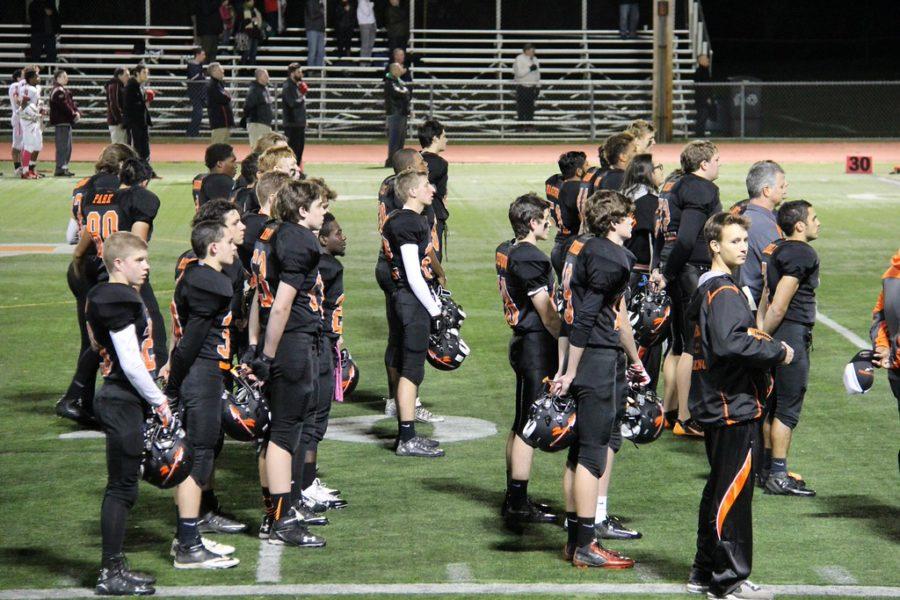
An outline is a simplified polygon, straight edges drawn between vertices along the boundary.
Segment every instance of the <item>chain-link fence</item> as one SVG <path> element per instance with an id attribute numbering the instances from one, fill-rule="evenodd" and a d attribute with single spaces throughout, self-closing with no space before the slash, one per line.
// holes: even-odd
<path id="1" fill-rule="evenodd" d="M 900 81 L 764 82 L 746 77 L 735 77 L 726 82 L 694 85 L 694 104 L 691 119 L 694 123 L 694 135 L 740 138 L 900 138 Z"/>

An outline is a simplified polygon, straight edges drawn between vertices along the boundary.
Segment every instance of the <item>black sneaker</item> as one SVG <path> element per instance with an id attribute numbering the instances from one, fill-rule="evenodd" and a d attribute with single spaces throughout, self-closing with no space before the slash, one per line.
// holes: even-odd
<path id="1" fill-rule="evenodd" d="M 302 500 L 294 504 L 291 508 L 293 514 L 300 523 L 306 526 L 323 526 L 328 525 L 329 521 L 323 514 L 315 512 L 304 505 Z"/>
<path id="2" fill-rule="evenodd" d="M 686 587 L 686 592 L 694 594 L 705 594 L 708 592 L 711 579 L 711 574 L 703 571 L 695 567 L 692 567 Z"/>
<path id="3" fill-rule="evenodd" d="M 445 456 L 442 449 L 428 445 L 426 439 L 418 436 L 404 442 L 398 442 L 395 452 L 396 456 L 436 458 Z"/>
<path id="4" fill-rule="evenodd" d="M 179 543 L 176 547 L 176 553 L 173 564 L 176 569 L 220 569 L 231 568 L 239 564 L 240 560 L 232 556 L 224 556 L 213 552 L 200 543 L 193 546 L 184 546 Z"/>
<path id="5" fill-rule="evenodd" d="M 557 515 L 539 509 L 537 505 L 530 503 L 527 501 L 519 508 L 515 508 L 509 501 L 505 502 L 501 513 L 504 518 L 508 520 L 520 523 L 555 523 L 557 520 Z"/>
<path id="6" fill-rule="evenodd" d="M 814 497 L 816 492 L 799 483 L 797 480 L 787 475 L 787 473 L 771 473 L 767 479 L 764 492 L 771 495 L 788 495 L 804 497 Z"/>
<path id="7" fill-rule="evenodd" d="M 595 534 L 598 538 L 605 539 L 618 539 L 622 540 L 629 539 L 640 539 L 642 535 L 639 531 L 627 529 L 617 518 L 610 515 L 603 521 L 595 525 Z"/>
<path id="8" fill-rule="evenodd" d="M 84 410 L 82 403 L 80 398 L 68 398 L 64 396 L 56 403 L 56 413 L 58 416 L 72 420 L 86 427 L 99 427 L 99 424 L 93 415 Z"/>
<path id="9" fill-rule="evenodd" d="M 535 501 L 532 497 L 528 497 L 528 503 L 538 510 L 549 513 L 553 512 L 551 506 L 547 504 Z"/>
<path id="10" fill-rule="evenodd" d="M 766 482 L 769 476 L 770 470 L 762 468 L 757 472 L 756 483 L 757 487 L 764 490 L 766 487 Z"/>
<path id="11" fill-rule="evenodd" d="M 275 545 L 287 545 L 299 547 L 303 547 L 320 548 L 326 545 L 325 539 L 319 536 L 310 533 L 308 529 L 295 519 L 289 517 L 279 520 L 274 523 L 271 535 L 269 539 L 269 543 Z"/>
<path id="12" fill-rule="evenodd" d="M 198 522 L 198 529 L 200 533 L 213 533 L 230 534 L 241 533 L 247 529 L 247 525 L 238 521 L 231 516 L 215 511 L 209 511 L 202 516 Z"/>
<path id="13" fill-rule="evenodd" d="M 270 514 L 266 513 L 260 525 L 258 533 L 258 539 L 270 539 L 271 532 L 274 521 L 274 517 Z"/>
<path id="14" fill-rule="evenodd" d="M 140 582 L 154 579 L 148 575 L 128 571 L 123 555 L 111 561 L 101 568 L 100 574 L 95 589 L 97 595 L 113 595 L 117 596 L 134 595 L 151 595 L 156 593 L 152 583 L 144 583 Z M 150 579 L 138 579 L 145 576 Z"/>

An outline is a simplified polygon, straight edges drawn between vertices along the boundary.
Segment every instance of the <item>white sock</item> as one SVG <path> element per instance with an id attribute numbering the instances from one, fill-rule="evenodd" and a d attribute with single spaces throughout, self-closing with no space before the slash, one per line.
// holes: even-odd
<path id="1" fill-rule="evenodd" d="M 417 407 L 417 408 L 422 406 L 422 404 L 420 400 L 421 399 L 417 397 L 416 400 L 415 407 Z"/>
<path id="2" fill-rule="evenodd" d="M 606 520 L 607 516 L 607 506 L 608 496 L 598 496 L 597 500 L 595 518 L 595 524 L 599 524 Z"/>

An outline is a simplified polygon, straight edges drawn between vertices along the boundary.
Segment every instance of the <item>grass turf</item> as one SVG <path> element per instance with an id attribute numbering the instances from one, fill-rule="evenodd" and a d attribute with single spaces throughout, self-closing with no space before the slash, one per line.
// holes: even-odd
<path id="1" fill-rule="evenodd" d="M 697 504 L 707 468 L 702 443 L 665 437 L 649 447 L 626 446 L 617 458 L 609 508 L 643 533 L 643 540 L 609 545 L 636 558 L 641 570 L 616 572 L 576 571 L 559 560 L 565 533 L 555 526 L 532 526 L 518 533 L 504 529 L 497 515 L 504 488 L 504 443 L 513 412 L 513 377 L 505 354 L 509 333 L 501 314 L 491 256 L 497 243 L 510 236 L 505 209 L 517 194 L 541 188 L 553 165 L 451 165 L 448 283 L 470 317 L 462 330 L 473 353 L 459 371 L 447 374 L 429 369 L 420 395 L 439 414 L 475 416 L 495 422 L 500 433 L 489 438 L 446 445 L 448 457 L 437 461 L 401 460 L 376 445 L 324 441 L 319 456 L 323 477 L 350 500 L 350 508 L 330 515 L 333 524 L 323 529 L 329 545 L 321 551 L 285 551 L 281 563 L 282 583 L 348 582 L 359 583 L 446 582 L 448 563 L 466 563 L 477 582 L 635 583 L 684 581 L 693 555 Z M 73 372 L 78 342 L 73 300 L 65 283 L 66 255 L 32 255 L 0 258 L 0 469 L 3 542 L 0 546 L 0 588 L 93 585 L 100 554 L 98 511 L 105 479 L 103 440 L 58 440 L 74 427 L 54 416 L 53 407 Z M 808 398 L 790 457 L 790 468 L 803 474 L 820 495 L 811 500 L 756 496 L 754 581 L 786 584 L 830 584 L 819 569 L 839 565 L 862 585 L 900 585 L 896 546 L 900 538 L 900 505 L 897 500 L 897 415 L 883 373 L 867 396 L 847 398 L 840 383 L 841 370 L 855 349 L 843 338 L 820 324 L 816 329 Z M 790 196 L 814 202 L 824 226 L 816 246 L 822 261 L 819 307 L 825 314 L 864 336 L 882 273 L 895 249 L 900 189 L 872 178 L 842 175 L 842 165 L 789 165 Z M 375 191 L 386 170 L 358 166 L 309 164 L 308 172 L 323 177 L 347 199 L 332 208 L 349 238 L 345 269 L 345 339 L 363 373 L 353 402 L 334 406 L 333 417 L 377 413 L 385 390 L 382 357 L 386 328 L 382 295 L 375 283 Z M 140 498 L 130 520 L 126 546 L 132 564 L 157 574 L 160 585 L 225 585 L 254 583 L 259 541 L 253 536 L 227 536 L 243 563 L 228 572 L 176 572 L 167 554 L 174 524 L 171 494 L 142 484 Z M 0 242 L 63 242 L 72 181 L 49 178 L 38 181 L 0 180 Z M 150 186 L 163 199 L 151 246 L 152 279 L 162 306 L 171 300 L 173 260 L 186 248 L 191 214 L 190 181 L 200 164 L 156 165 L 163 178 Z M 228 443 L 218 463 L 216 487 L 227 508 L 256 528 L 261 511 L 252 448 Z M 534 496 L 560 506 L 561 455 L 537 455 L 530 490 Z M 725 207 L 744 197 L 743 178 L 749 164 L 724 165 L 719 183 Z M 77 163 L 75 172 L 88 173 L 90 166 Z"/>

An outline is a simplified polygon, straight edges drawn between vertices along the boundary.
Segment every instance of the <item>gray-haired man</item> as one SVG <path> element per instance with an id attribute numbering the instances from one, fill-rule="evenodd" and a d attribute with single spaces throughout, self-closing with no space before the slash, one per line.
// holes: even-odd
<path id="1" fill-rule="evenodd" d="M 245 120 L 251 149 L 255 147 L 258 140 L 272 131 L 272 125 L 274 121 L 274 99 L 268 87 L 269 75 L 266 69 L 256 68 L 254 73 L 255 79 L 249 86 L 243 109 L 243 120 Z"/>
<path id="2" fill-rule="evenodd" d="M 763 160 L 752 165 L 746 179 L 749 200 L 744 213 L 751 221 L 749 232 L 749 245 L 747 259 L 740 269 L 741 284 L 748 288 L 754 304 L 754 311 L 759 304 L 763 289 L 763 279 L 761 271 L 763 251 L 768 245 L 781 238 L 782 234 L 777 224 L 775 210 L 787 196 L 787 183 L 783 169 L 772 160 Z"/>

